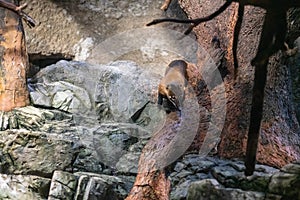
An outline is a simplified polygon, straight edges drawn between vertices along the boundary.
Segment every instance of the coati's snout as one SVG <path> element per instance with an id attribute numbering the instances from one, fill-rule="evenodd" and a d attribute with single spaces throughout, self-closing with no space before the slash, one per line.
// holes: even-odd
<path id="1" fill-rule="evenodd" d="M 167 94 L 167 98 L 173 105 L 176 109 L 180 111 L 183 105 L 182 105 L 184 100 L 184 96 L 185 92 L 184 91 L 185 89 L 183 85 L 174 84 L 170 84 L 166 86 Z"/>

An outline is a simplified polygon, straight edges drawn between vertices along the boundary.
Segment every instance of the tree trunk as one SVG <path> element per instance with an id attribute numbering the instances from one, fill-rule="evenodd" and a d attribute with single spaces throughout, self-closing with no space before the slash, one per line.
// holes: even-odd
<path id="1" fill-rule="evenodd" d="M 0 111 L 9 111 L 17 107 L 21 107 L 25 106 L 29 104 L 29 96 L 26 83 L 26 74 L 28 66 L 28 59 L 26 50 L 24 33 L 22 23 L 20 18 L 18 14 L 8 9 L 0 7 L 0 58 L 1 56 L 0 65 Z M 9 2 L 16 3 L 18 2 L 6 0 Z"/>
<path id="2" fill-rule="evenodd" d="M 157 132 L 153 134 L 152 138 L 149 141 L 143 149 L 142 153 L 139 160 L 138 173 L 134 185 L 129 194 L 126 200 L 169 200 L 170 182 L 167 177 L 165 173 L 165 163 L 160 161 L 159 157 L 163 154 L 163 149 L 169 144 L 170 138 L 174 138 L 175 134 L 174 128 L 180 123 L 180 119 L 176 113 L 174 112 L 168 114 L 166 122 L 163 128 Z"/>
<path id="3" fill-rule="evenodd" d="M 183 109 L 179 112 L 171 112 L 167 114 L 162 128 L 153 134 L 151 138 L 145 146 L 139 159 L 138 172 L 134 185 L 126 200 L 169 200 L 170 184 L 166 171 L 171 164 L 184 154 L 193 141 L 198 130 L 199 122 L 199 117 L 206 118 L 206 113 L 204 110 L 200 110 L 197 103 L 197 99 L 192 88 L 187 88 L 185 92 L 185 99 L 183 103 Z M 197 73 L 195 66 L 188 64 L 187 70 L 189 85 L 193 85 L 193 81 L 199 78 L 199 73 Z"/>
<path id="4" fill-rule="evenodd" d="M 193 29 L 196 35 L 199 43 L 205 49 L 209 48 L 212 35 L 216 35 L 220 39 L 221 47 L 226 51 L 226 65 L 229 73 L 224 80 L 226 88 L 227 104 L 227 110 L 226 119 L 218 149 L 218 155 L 227 158 L 244 158 L 246 150 L 247 136 L 252 98 L 252 91 L 254 75 L 254 68 L 250 63 L 256 54 L 265 13 L 263 9 L 246 5 L 244 19 L 242 25 L 237 52 L 239 64 L 238 74 L 236 80 L 234 78 L 233 60 L 232 51 L 233 31 L 237 18 L 237 4 L 233 4 L 229 9 L 211 21 L 201 24 Z M 268 67 L 268 72 L 263 111 L 263 119 L 261 125 L 261 132 L 258 145 L 257 160 L 261 163 L 277 167 L 281 167 L 286 164 L 300 158 L 300 131 L 298 122 L 296 119 L 291 97 L 290 77 L 289 70 L 284 64 L 285 58 L 282 52 L 277 52 L 270 60 Z M 180 0 L 179 2 L 190 18 L 197 18 L 206 16 L 210 14 L 222 5 L 225 2 L 221 0 L 214 1 L 208 0 Z"/>

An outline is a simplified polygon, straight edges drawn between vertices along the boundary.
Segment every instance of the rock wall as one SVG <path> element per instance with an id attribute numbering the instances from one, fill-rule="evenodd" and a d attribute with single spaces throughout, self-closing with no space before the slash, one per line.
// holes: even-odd
<path id="1" fill-rule="evenodd" d="M 31 58 L 39 59 L 37 55 L 44 56 L 59 55 L 66 58 L 73 58 L 76 60 L 86 60 L 104 64 L 108 63 L 97 57 L 102 54 L 97 48 L 102 42 L 114 36 L 127 31 L 131 34 L 138 29 L 150 29 L 144 26 L 154 18 L 169 16 L 185 18 L 185 15 L 176 2 L 172 3 L 169 10 L 165 13 L 159 9 L 163 0 L 148 0 L 142 1 L 134 0 L 119 2 L 121 1 L 99 1 L 93 0 L 89 1 L 75 0 L 68 1 L 50 0 L 32 0 L 34 1 L 21 0 L 21 4 L 25 2 L 29 4 L 25 10 L 38 22 L 37 27 L 32 29 L 25 27 L 28 50 Z M 149 55 L 146 49 L 138 48 L 133 52 L 129 52 L 125 55 L 121 55 L 122 59 L 128 59 L 133 60 L 141 65 L 146 62 L 159 64 L 163 62 L 168 63 L 172 60 L 171 56 L 176 56 L 169 52 L 171 55 L 166 60 L 166 52 L 158 52 L 161 61 L 153 60 L 153 56 Z M 185 26 L 176 24 L 167 24 L 160 27 L 172 30 L 183 32 Z M 161 41 L 166 41 L 173 37 L 173 43 L 179 39 L 166 33 L 166 37 L 160 37 Z M 139 37 L 133 37 L 132 40 L 142 39 L 146 43 L 146 37 L 151 37 L 151 33 L 143 39 Z M 149 39 L 148 42 L 153 42 Z"/>
<path id="2" fill-rule="evenodd" d="M 296 47 L 298 48 L 298 52 L 293 56 L 289 58 L 287 63 L 290 68 L 291 77 L 292 77 L 291 83 L 292 85 L 292 89 L 294 104 L 295 109 L 298 121 L 300 122 L 300 86 L 299 88 L 300 82 L 300 50 L 299 52 L 300 46 L 300 37 L 298 37 L 294 43 L 294 47 Z"/>
<path id="3" fill-rule="evenodd" d="M 156 97 L 156 85 L 160 77 L 154 73 L 144 70 L 134 63 L 129 61 L 115 62 L 108 65 L 93 65 L 82 62 L 73 62 L 61 61 L 56 64 L 47 67 L 39 72 L 30 82 L 30 90 L 33 106 L 26 107 L 14 110 L 10 113 L 1 113 L 1 120 L 2 130 L 0 136 L 0 199 L 26 200 L 53 199 L 125 199 L 134 182 L 137 169 L 139 156 L 143 147 L 151 136 L 163 121 L 165 113 L 158 110 L 156 105 L 150 102 L 135 123 L 129 120 L 133 113 L 145 104 L 145 98 L 153 102 Z M 257 165 L 254 175 L 250 177 L 245 177 L 243 161 L 235 160 L 222 160 L 212 156 L 203 157 L 198 154 L 187 154 L 173 164 L 170 168 L 170 179 L 172 184 L 171 199 L 177 200 L 182 199 L 226 199 L 300 199 L 300 194 L 298 189 L 300 182 L 300 163 L 288 164 L 280 170 L 262 165 Z M 127 99 L 113 102 L 112 97 L 121 97 L 126 95 Z M 132 90 L 124 90 L 120 81 Z M 137 86 L 137 92 L 132 88 L 130 84 Z M 143 76 L 147 76 L 148 83 L 144 82 Z M 130 71 L 140 71 L 139 76 Z M 130 98 L 137 100 L 128 104 Z M 94 82 L 94 76 L 99 78 Z M 138 89 L 143 88 L 143 93 Z"/>

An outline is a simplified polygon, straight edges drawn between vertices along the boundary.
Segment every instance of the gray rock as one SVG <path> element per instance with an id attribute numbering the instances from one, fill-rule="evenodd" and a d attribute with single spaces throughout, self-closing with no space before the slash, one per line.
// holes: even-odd
<path id="1" fill-rule="evenodd" d="M 289 163 L 291 164 L 288 164 L 281 168 L 281 171 L 288 173 L 294 174 L 298 174 L 299 176 L 300 172 L 300 164 L 293 163 Z"/>
<path id="2" fill-rule="evenodd" d="M 115 170 L 119 172 L 126 173 L 136 173 L 140 154 L 144 146 L 147 142 L 150 137 L 151 137 L 151 133 L 137 125 L 126 123 L 102 123 L 97 129 L 93 131 L 92 140 L 92 144 L 88 147 L 93 147 L 90 151 L 94 151 L 95 155 L 94 159 L 99 161 Z"/>
<path id="3" fill-rule="evenodd" d="M 216 189 L 222 187 L 216 180 L 212 179 L 208 179 L 200 181 L 194 182 L 190 185 L 190 186 L 188 190 L 187 200 L 197 200 L 206 199 L 223 199 L 223 197 L 219 195 L 221 194 L 216 193 Z"/>
<path id="4" fill-rule="evenodd" d="M 119 177 L 110 176 L 99 174 L 88 173 L 84 172 L 79 172 L 81 173 L 75 173 L 74 175 L 78 176 L 79 180 L 78 185 L 76 190 L 75 199 L 94 199 L 105 200 L 109 199 L 114 200 L 120 200 L 125 198 L 125 197 L 129 192 L 126 188 L 125 184 L 122 179 L 118 178 Z"/>
<path id="5" fill-rule="evenodd" d="M 7 173 L 27 174 L 36 175 L 40 175 L 46 177 L 50 177 L 54 170 L 62 170 L 67 168 L 71 168 L 72 163 L 76 153 L 76 149 L 73 148 L 73 142 L 56 134 L 49 134 L 37 132 L 33 132 L 25 130 L 12 130 L 10 131 L 5 131 L 1 132 L 0 137 L 0 142 L 2 158 L 0 164 L 0 168 L 2 172 Z"/>
<path id="6" fill-rule="evenodd" d="M 100 70 L 100 75 L 96 82 L 95 97 L 95 101 L 102 106 L 106 105 L 107 109 L 113 120 L 116 121 L 124 122 L 130 118 L 138 109 L 145 105 L 146 101 L 156 102 L 156 95 L 157 88 L 160 78 L 160 76 L 153 74 L 146 70 L 143 70 L 133 62 L 121 61 L 112 63 L 107 66 L 103 66 Z M 156 126 L 163 116 L 159 117 L 160 111 L 157 115 L 153 114 L 158 111 L 153 108 L 148 111 L 148 118 L 151 120 L 151 125 L 146 124 L 151 127 L 155 127 L 152 122 L 156 122 Z M 106 118 L 107 113 L 103 113 L 99 110 L 100 119 Z M 100 110 L 104 110 L 103 108 Z"/>
<path id="7" fill-rule="evenodd" d="M 255 167 L 255 171 L 268 174 L 273 174 L 279 171 L 279 169 L 269 166 L 265 165 L 257 164 Z"/>
<path id="8" fill-rule="evenodd" d="M 281 172 L 277 172 L 272 176 L 271 181 L 268 188 L 270 193 L 272 193 L 284 196 L 285 198 L 296 199 L 300 199 L 300 190 L 298 189 L 300 184 L 300 174 L 293 174 Z"/>
<path id="9" fill-rule="evenodd" d="M 175 186 L 177 187 L 172 188 L 172 190 L 170 194 L 170 199 L 173 200 L 179 200 L 186 199 L 188 192 L 189 187 L 190 187 L 192 181 L 188 180 L 187 180 L 177 185 Z"/>
<path id="10" fill-rule="evenodd" d="M 128 153 L 124 155 L 121 157 L 116 165 L 116 168 L 118 172 L 125 173 L 137 173 L 138 169 L 138 164 L 139 158 L 141 154 L 141 152 L 138 152 L 134 153 Z"/>
<path id="11" fill-rule="evenodd" d="M 12 175 L 0 174 L 0 199 L 7 200 L 16 200 L 20 199 L 25 200 L 31 200 L 35 199 L 38 200 L 43 199 L 47 199 L 49 190 L 50 183 L 50 179 L 40 177 L 36 176 L 24 175 Z"/>
<path id="12" fill-rule="evenodd" d="M 261 192 L 245 191 L 238 189 L 227 188 L 223 188 L 216 180 L 212 179 L 208 179 L 200 181 L 194 182 L 193 182 L 189 188 L 187 198 L 189 200 L 217 200 L 221 199 L 226 200 L 238 199 L 257 200 L 264 200 L 265 198 L 265 194 Z"/>
<path id="13" fill-rule="evenodd" d="M 281 200 L 284 198 L 280 195 L 272 194 L 267 193 L 265 197 L 265 200 Z"/>
<path id="14" fill-rule="evenodd" d="M 74 122 L 84 126 L 87 120 L 100 121 L 111 121 L 126 122 L 142 107 L 149 101 L 156 102 L 157 85 L 161 77 L 140 68 L 135 63 L 126 61 L 112 63 L 108 65 L 92 65 L 81 62 L 73 62 L 61 61 L 56 64 L 49 66 L 38 73 L 34 78 L 29 81 L 30 93 L 33 105 L 56 108 L 76 115 Z M 153 130 L 161 122 L 164 117 L 164 112 L 158 111 L 156 106 L 148 104 L 142 116 L 137 122 L 144 126 L 149 127 L 148 130 Z"/>
<path id="15" fill-rule="evenodd" d="M 181 162 L 177 162 L 174 168 L 174 171 L 178 172 L 184 169 L 186 166 L 185 164 Z"/>
<path id="16" fill-rule="evenodd" d="M 273 174 L 264 173 L 255 171 L 255 172 L 251 177 L 247 177 L 245 176 L 243 171 L 238 171 L 233 168 L 234 167 L 228 166 L 217 166 L 212 169 L 212 173 L 214 177 L 215 178 L 226 187 L 237 188 L 239 188 L 245 190 L 250 190 L 259 191 L 263 192 L 267 190 L 270 179 L 272 175 Z"/>
<path id="17" fill-rule="evenodd" d="M 150 138 L 152 133 L 161 128 L 164 122 L 165 112 L 152 103 L 148 103 L 134 125 L 131 118 L 135 113 L 149 101 L 156 102 L 156 97 L 157 87 L 160 77 L 146 70 L 139 68 L 135 63 L 127 61 L 122 61 L 111 63 L 107 65 L 93 65 L 81 62 L 73 62 L 61 61 L 56 64 L 49 66 L 40 71 L 35 77 L 30 80 L 30 93 L 33 104 L 38 106 L 55 108 L 71 114 L 73 126 L 70 126 L 72 132 L 76 132 L 76 135 L 84 147 L 78 154 L 73 163 L 73 169 L 76 171 L 85 169 L 86 171 L 97 172 L 102 172 L 104 165 L 116 170 L 135 172 L 138 161 L 138 155 L 144 145 L 142 141 Z M 50 127 L 47 123 L 39 128 L 39 130 L 49 131 Z M 44 118 L 40 117 L 39 125 L 45 122 Z M 65 132 L 70 129 L 67 126 Z"/>
<path id="18" fill-rule="evenodd" d="M 10 112 L 6 112 L 0 111 L 0 130 L 6 130 L 10 128 L 18 128 L 17 116 L 16 118 L 14 114 L 15 113 Z"/>
<path id="19" fill-rule="evenodd" d="M 191 165 L 191 167 L 192 171 L 197 172 L 206 171 L 216 165 L 215 162 L 209 160 L 204 157 L 204 158 L 200 156 L 197 154 L 191 154 L 184 156 L 183 163 L 186 165 Z"/>
<path id="20" fill-rule="evenodd" d="M 66 172 L 60 171 L 55 171 L 53 174 L 52 178 L 51 183 L 48 200 L 69 199 L 74 199 L 77 185 L 78 183 L 78 177 L 77 177 L 74 175 Z"/>
<path id="21" fill-rule="evenodd" d="M 238 160 L 223 160 L 212 157 L 201 157 L 201 155 L 191 154 L 184 156 L 175 166 L 173 171 L 170 175 L 172 184 L 172 199 L 185 199 L 186 197 L 185 192 L 186 186 L 192 185 L 196 182 L 203 180 L 201 183 L 205 189 L 203 189 L 204 193 L 197 196 L 193 199 L 201 198 L 206 199 L 257 199 L 281 199 L 281 194 L 264 194 L 268 190 L 268 186 L 272 175 L 280 170 L 264 165 L 257 165 L 254 175 L 249 177 L 244 176 L 244 164 Z M 208 186 L 212 188 L 212 184 L 214 189 L 208 189 L 207 194 L 205 193 Z M 209 196 L 208 194 L 216 194 L 215 195 Z"/>
<path id="22" fill-rule="evenodd" d="M 176 176 L 180 179 L 183 179 L 192 174 L 194 174 L 190 171 L 186 170 L 184 170 L 180 171 Z"/>
<path id="23" fill-rule="evenodd" d="M 95 81 L 97 78 L 98 74 L 95 66 L 84 64 L 86 63 L 75 62 L 59 61 L 56 65 L 52 65 L 45 68 L 38 73 L 34 78 L 29 80 L 30 95 L 33 104 L 39 106 L 56 108 L 70 113 L 77 114 L 85 114 L 89 112 L 93 107 L 94 103 L 92 97 L 95 90 Z"/>
<path id="24" fill-rule="evenodd" d="M 241 172 L 236 171 L 233 167 L 229 166 L 217 166 L 213 168 L 212 171 L 213 176 L 221 183 L 225 185 L 228 180 L 228 177 L 236 176 L 241 177 L 243 176 L 243 173 Z M 237 178 L 235 179 L 239 179 L 241 178 Z"/>
<path id="25" fill-rule="evenodd" d="M 101 199 L 105 200 L 109 199 L 114 200 L 119 200 L 124 199 L 128 192 L 129 192 L 123 180 L 117 177 L 91 173 L 85 172 L 80 172 L 73 174 L 61 171 L 55 171 L 53 175 L 48 200 L 63 199 L 72 199 L 76 200 L 83 199 Z"/>
<path id="26" fill-rule="evenodd" d="M 96 150 L 92 147 L 88 147 L 83 145 L 78 152 L 76 157 L 75 158 L 72 167 L 73 172 L 86 171 L 97 173 L 104 173 L 104 171 L 105 169 L 103 164 L 99 159 L 96 153 L 94 151 Z M 111 174 L 111 172 L 107 173 L 110 174 Z"/>
<path id="27" fill-rule="evenodd" d="M 52 111 L 44 109 L 36 108 L 32 106 L 28 106 L 26 107 L 16 108 L 11 111 L 7 112 L 0 111 L 0 130 L 15 129 L 37 130 L 40 130 L 46 122 L 52 123 L 56 120 L 70 120 L 72 117 L 64 113 L 61 113 L 56 111 Z"/>

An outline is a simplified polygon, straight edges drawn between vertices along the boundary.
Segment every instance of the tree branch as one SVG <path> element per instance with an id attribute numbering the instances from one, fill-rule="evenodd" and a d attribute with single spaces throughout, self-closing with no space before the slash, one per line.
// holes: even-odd
<path id="1" fill-rule="evenodd" d="M 31 28 L 36 26 L 36 24 L 35 20 L 23 11 L 23 10 L 27 5 L 26 3 L 20 6 L 16 6 L 15 4 L 8 2 L 4 0 L 0 0 L 0 6 L 8 9 L 15 12 L 16 13 L 25 21 L 27 25 Z"/>
<path id="2" fill-rule="evenodd" d="M 226 1 L 219 9 L 210 15 L 202 18 L 199 18 L 190 20 L 174 19 L 170 18 L 156 19 L 146 25 L 149 26 L 165 22 L 185 23 L 192 23 L 192 24 L 184 34 L 189 34 L 195 26 L 199 25 L 199 24 L 210 20 L 214 18 L 220 14 L 224 11 L 231 5 L 232 1 L 230 0 L 231 1 Z"/>

